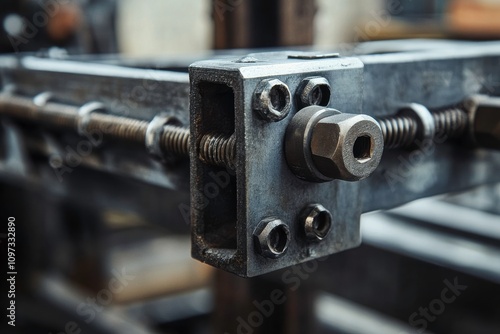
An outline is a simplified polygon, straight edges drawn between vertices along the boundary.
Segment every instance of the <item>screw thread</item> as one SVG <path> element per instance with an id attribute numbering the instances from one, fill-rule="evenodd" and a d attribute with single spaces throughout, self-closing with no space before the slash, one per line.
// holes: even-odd
<path id="1" fill-rule="evenodd" d="M 454 138 L 462 136 L 465 132 L 468 124 L 468 117 L 467 112 L 460 108 L 451 108 L 444 110 L 435 112 L 433 115 L 437 134 L 445 135 L 449 138 Z"/>
<path id="2" fill-rule="evenodd" d="M 149 123 L 145 121 L 128 118 L 117 116 L 98 113 L 91 114 L 89 122 L 86 128 L 87 132 L 97 132 L 114 137 L 114 138 L 124 140 L 139 142 L 143 142 L 147 129 Z"/>
<path id="3" fill-rule="evenodd" d="M 214 134 L 210 134 L 202 137 L 200 144 L 200 151 L 199 156 L 202 161 L 208 164 L 227 167 L 233 169 L 235 168 L 236 145 L 235 136 L 227 137 L 226 135 Z"/>
<path id="4" fill-rule="evenodd" d="M 12 95 L 0 94 L 0 114 L 6 115 L 31 121 L 42 122 L 54 126 L 69 129 L 75 129 L 78 125 L 78 107 L 56 103 L 48 103 L 42 106 L 35 105 L 32 99 Z M 99 133 L 110 138 L 140 143 L 144 142 L 149 122 L 125 117 L 95 112 L 89 115 L 85 130 L 90 133 Z M 235 138 L 219 134 L 211 134 L 203 137 L 200 144 L 200 159 L 208 164 L 228 167 L 234 169 L 235 151 Z M 190 138 L 190 131 L 186 128 L 170 125 L 165 125 L 160 140 L 160 146 L 167 152 L 179 156 L 189 156 Z"/>
<path id="5" fill-rule="evenodd" d="M 188 156 L 189 154 L 190 133 L 189 129 L 171 125 L 166 125 L 164 128 L 161 139 L 161 145 L 163 149 L 174 154 L 178 156 Z"/>
<path id="6" fill-rule="evenodd" d="M 377 120 L 381 128 L 384 139 L 384 144 L 387 149 L 403 148 L 411 146 L 417 137 L 419 126 L 417 120 L 409 116 L 389 116 Z M 432 114 L 434 121 L 436 134 L 443 135 L 449 139 L 459 137 L 465 133 L 468 123 L 468 117 L 466 111 L 460 108 L 451 108 L 433 112 Z"/>
<path id="7" fill-rule="evenodd" d="M 40 107 L 34 104 L 31 99 L 24 98 L 13 95 L 0 94 L 1 112 L 2 114 L 26 120 L 39 122 L 51 125 L 56 127 L 69 128 L 74 128 L 76 123 L 74 108 L 70 106 L 49 103 L 44 107 Z"/>
<path id="8" fill-rule="evenodd" d="M 400 148 L 409 146 L 413 143 L 416 138 L 418 127 L 418 123 L 413 118 L 406 116 L 388 116 L 390 117 L 381 118 L 377 120 L 381 128 L 384 139 L 384 146 L 389 149 Z"/>

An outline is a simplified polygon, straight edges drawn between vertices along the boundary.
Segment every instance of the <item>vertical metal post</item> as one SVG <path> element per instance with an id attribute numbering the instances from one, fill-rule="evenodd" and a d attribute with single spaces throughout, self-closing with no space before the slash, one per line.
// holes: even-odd
<path id="1" fill-rule="evenodd" d="M 214 49 L 251 48 L 308 45 L 313 44 L 314 28 L 314 18 L 316 11 L 316 0 L 255 0 L 250 1 L 236 0 L 213 0 L 214 42 Z"/>

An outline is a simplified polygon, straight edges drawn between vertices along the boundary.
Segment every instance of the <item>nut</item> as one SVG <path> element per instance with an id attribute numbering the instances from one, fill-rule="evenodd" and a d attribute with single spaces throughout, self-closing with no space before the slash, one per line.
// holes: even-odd
<path id="1" fill-rule="evenodd" d="M 277 258 L 281 256 L 286 252 L 290 239 L 290 231 L 288 226 L 279 219 L 275 218 L 266 218 L 260 222 L 254 233 L 254 241 L 257 252 L 263 256 L 269 258 Z"/>
<path id="2" fill-rule="evenodd" d="M 253 109 L 258 112 L 261 117 L 265 120 L 276 122 L 285 118 L 288 114 L 291 108 L 291 94 L 286 84 L 277 79 L 265 79 L 258 84 L 253 97 Z"/>
<path id="3" fill-rule="evenodd" d="M 319 204 L 314 204 L 306 207 L 303 212 L 302 217 L 304 217 L 304 230 L 307 238 L 311 240 L 323 240 L 328 234 L 331 228 L 332 224 L 332 217 L 330 213 L 326 208 Z"/>
<path id="4" fill-rule="evenodd" d="M 299 104 L 302 108 L 313 105 L 326 106 L 330 103 L 331 89 L 328 80 L 322 77 L 308 77 L 303 80 L 299 86 L 297 90 L 297 95 Z"/>
<path id="5" fill-rule="evenodd" d="M 420 142 L 432 142 L 435 136 L 436 131 L 436 127 L 433 115 L 431 113 L 426 107 L 420 104 L 415 103 L 411 103 L 402 107 L 398 112 L 398 116 L 407 116 L 411 118 L 416 121 L 417 127 L 416 139 Z M 411 145 L 418 148 L 416 144 Z"/>
<path id="6" fill-rule="evenodd" d="M 470 134 L 473 143 L 481 147 L 500 150 L 500 99 L 482 95 L 477 95 L 467 100 L 465 105 L 468 110 L 470 121 Z"/>
<path id="7" fill-rule="evenodd" d="M 378 167 L 383 151 L 383 136 L 379 124 L 371 117 L 366 115 L 346 114 L 338 114 L 321 119 L 316 125 L 313 130 L 311 142 L 311 154 L 316 167 L 323 175 L 332 179 L 337 179 L 349 181 L 357 181 L 367 177 Z"/>
<path id="8" fill-rule="evenodd" d="M 296 113 L 287 128 L 285 139 L 285 154 L 288 165 L 290 169 L 298 178 L 313 182 L 325 182 L 333 180 L 325 176 L 318 171 L 313 160 L 310 147 L 312 134 L 312 130 L 317 123 L 322 119 L 333 115 L 340 114 L 339 110 L 317 106 L 309 106 Z"/>

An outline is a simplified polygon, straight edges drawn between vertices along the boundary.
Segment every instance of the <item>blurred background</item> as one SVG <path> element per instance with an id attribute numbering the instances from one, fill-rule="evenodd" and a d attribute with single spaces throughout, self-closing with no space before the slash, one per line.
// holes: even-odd
<path id="1" fill-rule="evenodd" d="M 262 301 L 275 289 L 285 290 L 288 301 L 262 327 L 243 330 L 237 333 L 312 333 L 314 329 L 318 333 L 416 333 L 419 326 L 408 320 L 411 315 L 440 296 L 447 283 L 457 277 L 469 290 L 440 317 L 426 323 L 427 333 L 500 334 L 500 258 L 498 221 L 500 190 L 498 185 L 478 189 L 473 192 L 422 201 L 392 212 L 362 217 L 371 224 L 363 225 L 364 244 L 357 249 L 330 257 L 313 275 L 300 276 L 300 289 L 292 291 L 283 277 L 290 269 L 254 279 L 242 279 L 197 262 L 190 257 L 188 190 L 173 191 L 123 178 L 117 174 L 102 174 L 82 167 L 61 185 L 54 181 L 53 194 L 43 187 L 23 186 L 4 176 L 0 188 L 0 211 L 16 212 L 16 220 L 30 223 L 20 227 L 23 279 L 27 294 L 19 296 L 19 333 L 77 333 L 81 326 L 85 333 L 217 333 L 236 330 L 240 317 L 249 315 L 255 308 L 254 300 Z M 0 52 L 22 54 L 26 52 L 63 59 L 68 55 L 95 54 L 116 59 L 177 59 L 184 67 L 193 60 L 236 49 L 312 49 L 335 50 L 347 55 L 359 42 L 410 39 L 497 40 L 500 36 L 500 0 L 190 0 L 176 1 L 154 0 L 0 0 Z M 109 283 L 118 276 L 125 288 L 106 299 Z M 158 69 L 157 63 L 144 61 L 140 67 Z M 187 185 L 189 168 L 185 167 L 182 181 Z M 101 300 L 94 308 L 88 298 Z M 397 45 L 413 48 L 413 41 Z M 436 218 L 428 212 L 446 212 Z M 123 281 L 123 270 L 132 277 Z M 78 321 L 79 328 L 71 328 L 73 320 Z M 90 189 L 86 197 L 78 192 Z M 127 147 L 127 155 L 136 148 Z"/>
<path id="2" fill-rule="evenodd" d="M 2 0 L 0 12 L 1 48 L 2 52 L 23 51 L 34 51 L 53 46 L 64 47 L 75 53 L 119 53 L 129 56 L 156 56 L 194 54 L 213 49 L 278 47 L 289 46 L 313 46 L 319 48 L 331 48 L 343 43 L 354 43 L 373 40 L 417 38 L 496 39 L 500 34 L 500 24 L 497 19 L 500 8 L 500 2 L 496 0 L 424 0 L 420 1 L 404 0 L 283 0 L 279 1 L 209 0 L 164 1 L 158 0 L 55 0 Z"/>

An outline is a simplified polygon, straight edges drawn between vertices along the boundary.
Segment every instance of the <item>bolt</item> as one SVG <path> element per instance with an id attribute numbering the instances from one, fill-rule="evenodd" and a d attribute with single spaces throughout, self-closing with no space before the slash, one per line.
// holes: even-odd
<path id="1" fill-rule="evenodd" d="M 326 182 L 335 179 L 350 181 L 356 181 L 367 177 L 375 170 L 379 163 L 383 152 L 383 139 L 381 130 L 377 122 L 372 118 L 366 115 L 348 114 L 343 114 L 336 110 L 318 106 L 311 106 L 302 109 L 295 115 L 287 129 L 285 144 L 285 153 L 288 164 L 292 171 L 300 178 L 314 182 Z"/>
<path id="2" fill-rule="evenodd" d="M 265 120 L 275 122 L 282 120 L 287 116 L 291 108 L 291 94 L 286 84 L 277 79 L 265 79 L 259 83 L 254 93 L 253 100 L 253 109 L 258 112 L 261 117 Z"/>
<path id="3" fill-rule="evenodd" d="M 184 128 L 179 126 L 166 124 L 164 128 L 160 141 L 160 145 L 165 151 L 170 152 L 174 155 L 179 156 L 188 156 L 189 152 L 190 132 L 188 128 Z"/>
<path id="4" fill-rule="evenodd" d="M 277 258 L 281 256 L 286 252 L 290 239 L 290 231 L 288 226 L 279 219 L 270 217 L 261 221 L 254 232 L 254 241 L 257 252 L 263 256 L 269 258 Z"/>
<path id="5" fill-rule="evenodd" d="M 493 149 L 500 150 L 500 98 L 481 95 L 476 95 L 466 100 L 464 105 L 468 112 L 469 120 L 469 136 L 472 143 L 478 146 Z"/>
<path id="6" fill-rule="evenodd" d="M 332 224 L 332 217 L 330 213 L 326 208 L 319 204 L 314 204 L 306 207 L 303 211 L 302 217 L 304 217 L 304 229 L 306 237 L 311 240 L 315 240 L 319 241 L 324 239 L 328 234 L 331 228 Z"/>
<path id="7" fill-rule="evenodd" d="M 285 144 L 285 153 L 289 167 L 299 178 L 314 182 L 324 182 L 336 179 L 351 181 L 360 180 L 370 175 L 378 165 L 384 148 L 414 148 L 418 142 L 431 141 L 438 135 L 446 139 L 464 137 L 479 147 L 494 149 L 500 149 L 500 98 L 478 95 L 469 98 L 460 106 L 431 112 L 423 105 L 412 103 L 400 109 L 397 115 L 380 118 L 376 120 L 368 116 L 343 114 L 333 109 L 314 106 L 303 108 L 295 115 L 287 129 Z"/>
<path id="8" fill-rule="evenodd" d="M 378 120 L 384 136 L 385 147 L 388 149 L 403 148 L 409 148 L 414 147 L 417 140 L 421 142 L 428 140 L 433 140 L 435 135 L 445 136 L 449 139 L 458 137 L 464 134 L 468 123 L 467 114 L 462 108 L 453 108 L 432 112 L 423 106 L 418 104 L 412 103 L 400 110 L 397 115 L 380 118 Z"/>
<path id="9" fill-rule="evenodd" d="M 333 115 L 340 114 L 340 112 L 334 109 L 326 108 L 315 106 L 311 106 L 303 109 L 296 113 L 286 130 L 285 145 L 285 156 L 289 167 L 296 176 L 302 179 L 314 182 L 322 182 L 331 181 L 331 179 L 323 175 L 316 167 L 311 155 L 311 145 L 312 129 L 320 120 Z"/>
<path id="10" fill-rule="evenodd" d="M 464 101 L 461 106 L 431 112 L 427 110 L 423 106 L 412 104 L 402 110 L 395 116 L 391 116 L 378 119 L 384 136 L 386 148 L 404 148 L 413 147 L 417 140 L 431 140 L 438 134 L 441 138 L 450 139 L 462 137 L 476 146 L 491 149 L 500 149 L 500 98 L 481 95 L 474 95 Z M 425 131 L 431 128 L 433 131 Z"/>
<path id="11" fill-rule="evenodd" d="M 214 165 L 218 166 L 227 167 L 231 169 L 235 169 L 236 141 L 234 136 L 227 137 L 227 136 L 218 134 L 220 135 L 207 135 L 203 136 L 200 142 L 200 159 L 204 162 L 210 165 Z"/>
<path id="12" fill-rule="evenodd" d="M 148 142 L 146 137 L 151 123 L 146 121 L 97 112 L 87 114 L 84 127 L 79 129 L 79 107 L 57 103 L 40 103 L 40 96 L 35 100 L 13 95 L 0 94 L 0 114 L 4 114 L 18 118 L 48 124 L 66 129 L 74 129 L 90 133 L 100 134 L 105 138 L 124 140 L 131 142 L 141 143 Z M 199 142 L 205 144 L 200 147 L 199 158 L 206 163 L 234 169 L 235 150 L 236 146 L 234 137 L 218 134 L 206 134 Z M 168 154 L 183 157 L 189 156 L 190 129 L 181 126 L 180 121 L 163 125 L 158 138 L 158 148 Z"/>
<path id="13" fill-rule="evenodd" d="M 331 93 L 331 89 L 328 80 L 322 77 L 308 77 L 303 80 L 300 84 L 297 90 L 297 95 L 300 107 L 305 107 L 313 105 L 326 106 L 329 104 Z"/>
<path id="14" fill-rule="evenodd" d="M 383 151 L 383 137 L 380 127 L 374 119 L 366 115 L 346 114 L 338 114 L 323 119 L 318 122 L 312 131 L 311 146 L 312 158 L 317 168 L 322 174 L 331 179 L 337 179 L 349 181 L 357 181 L 368 177 L 378 167 Z"/>

